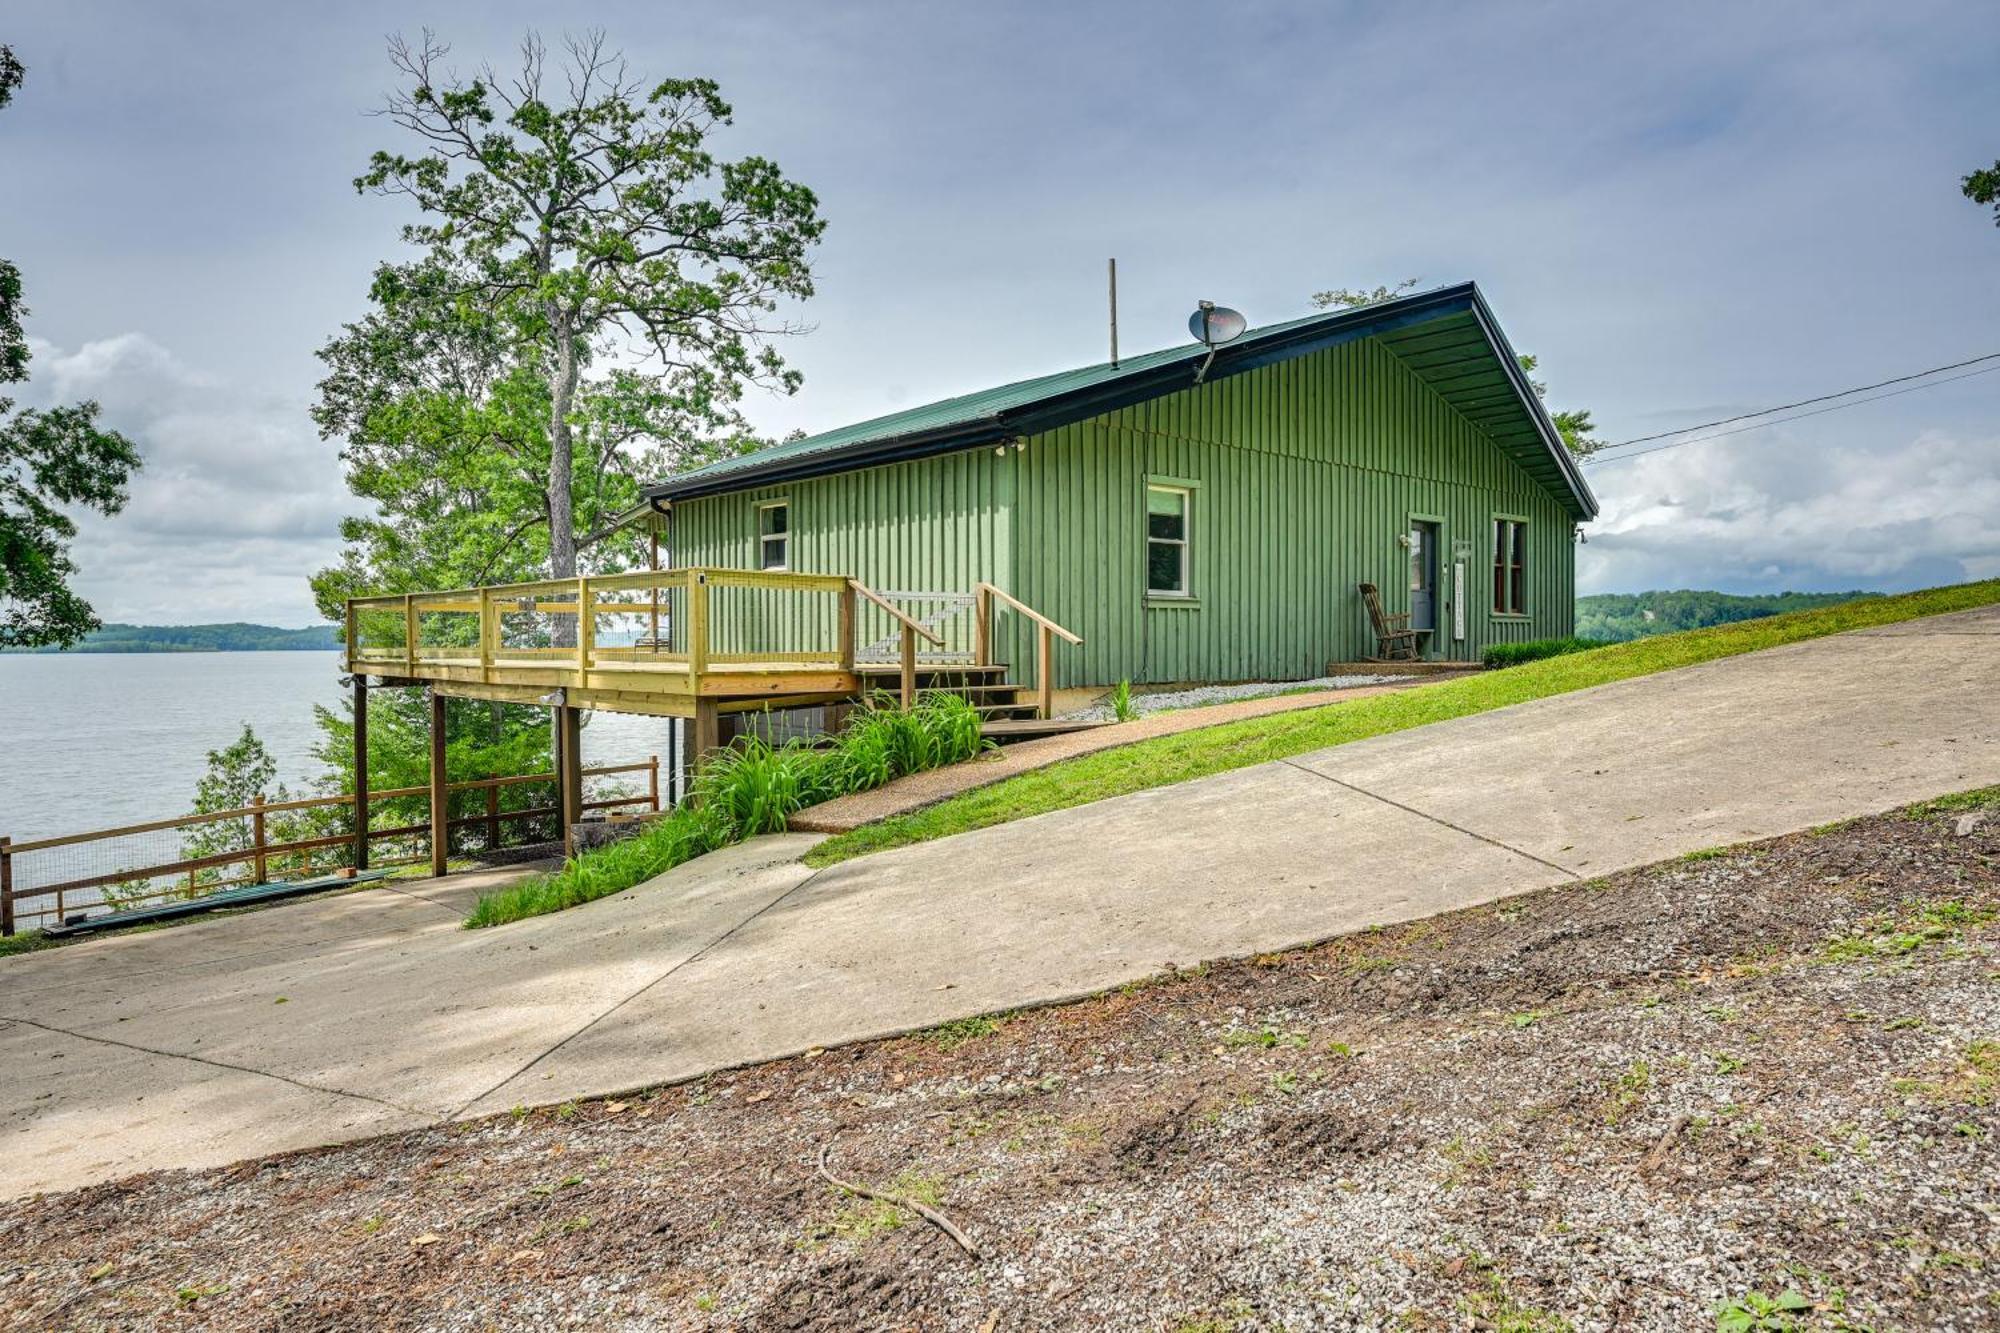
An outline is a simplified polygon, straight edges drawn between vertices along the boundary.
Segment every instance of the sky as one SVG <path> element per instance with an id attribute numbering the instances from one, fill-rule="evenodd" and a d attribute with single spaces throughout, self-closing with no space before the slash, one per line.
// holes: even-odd
<path id="1" fill-rule="evenodd" d="M 1622 441 L 2000 350 L 2000 228 L 1958 191 L 1961 176 L 2000 157 L 2000 5 L 1977 3 L 1539 4 L 1124 3 L 434 3 L 426 5 L 9 0 L 0 33 L 29 67 L 26 86 L 0 118 L 0 251 L 24 270 L 35 358 L 24 404 L 96 399 L 147 456 L 121 516 L 84 519 L 78 586 L 107 621 L 310 623 L 309 574 L 336 558 L 340 516 L 353 511 L 337 452 L 310 423 L 320 346 L 363 310 L 371 267 L 399 254 L 400 205 L 352 189 L 371 150 L 401 143 L 375 109 L 393 82 L 384 39 L 430 26 L 465 66 L 509 61 L 522 34 L 604 29 L 640 76 L 714 76 L 737 111 L 720 150 L 765 155 L 818 193 L 829 228 L 815 258 L 818 296 L 789 314 L 811 328 L 784 346 L 805 387 L 747 405 L 760 431 L 815 430 L 1105 356 L 1105 257 L 1119 259 L 1121 345 L 1128 352 L 1181 343 L 1196 299 L 1220 300 L 1262 324 L 1303 314 L 1324 287 L 1478 280 L 1516 347 L 1536 353 L 1554 406 L 1591 408 L 1604 438 Z M 1604 510 L 1578 554 L 1580 591 L 1900 589 L 2000 574 L 2000 372 L 1843 411 L 1588 469 Z"/>

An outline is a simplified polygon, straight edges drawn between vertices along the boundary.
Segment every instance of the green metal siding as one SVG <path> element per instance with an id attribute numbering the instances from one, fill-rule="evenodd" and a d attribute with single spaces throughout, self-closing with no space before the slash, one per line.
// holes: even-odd
<path id="1" fill-rule="evenodd" d="M 1395 541 L 1416 514 L 1440 519 L 1440 655 L 1474 659 L 1488 643 L 1568 634 L 1573 624 L 1573 525 L 1562 504 L 1379 341 L 1342 346 L 1150 401 L 1033 438 L 999 456 L 988 448 L 676 504 L 673 546 L 677 564 L 753 565 L 758 502 L 791 501 L 792 569 L 854 574 L 879 590 L 963 591 L 983 577 L 1085 637 L 1081 647 L 1057 645 L 1058 684 L 1300 678 L 1374 650 L 1355 584 L 1375 582 L 1390 612 L 1408 609 L 1408 552 Z M 1144 594 L 1144 490 L 1148 476 L 1192 481 L 1192 605 L 1149 604 Z M 1529 519 L 1528 618 L 1503 620 L 1490 613 L 1492 520 L 1503 512 Z M 1468 541 L 1466 641 L 1451 643 L 1448 598 L 1453 542 Z M 1034 654 L 1026 629 L 1004 612 L 997 620 L 996 650 L 1027 676 Z"/>

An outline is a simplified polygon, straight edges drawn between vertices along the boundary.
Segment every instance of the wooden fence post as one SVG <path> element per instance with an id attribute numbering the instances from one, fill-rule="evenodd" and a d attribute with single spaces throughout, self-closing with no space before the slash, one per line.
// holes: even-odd
<path id="1" fill-rule="evenodd" d="M 855 669 L 857 621 L 857 595 L 850 580 L 844 583 L 840 591 L 838 639 L 838 649 L 842 671 L 852 673 Z"/>
<path id="2" fill-rule="evenodd" d="M 268 882 L 268 869 L 266 825 L 266 817 L 263 807 L 267 800 L 261 792 L 252 797 L 253 864 L 254 872 L 253 884 L 262 885 Z"/>
<path id="3" fill-rule="evenodd" d="M 659 776 L 660 770 L 660 762 L 658 754 L 649 756 L 649 798 L 652 811 L 656 813 L 661 809 Z"/>
<path id="4" fill-rule="evenodd" d="M 1053 690 L 1052 657 L 1053 633 L 1046 625 L 1039 627 L 1037 646 L 1037 666 L 1038 716 L 1044 720 L 1053 716 Z"/>
<path id="5" fill-rule="evenodd" d="M 369 864 L 370 797 L 367 758 L 368 718 L 368 685 L 366 676 L 357 674 L 353 677 L 354 799 L 355 820 L 353 863 L 356 870 L 366 870 Z"/>
<path id="6" fill-rule="evenodd" d="M 491 683 L 493 660 L 499 640 L 497 618 L 490 589 L 483 587 L 479 591 L 479 629 L 481 682 Z"/>
<path id="7" fill-rule="evenodd" d="M 413 596 L 409 594 L 404 594 L 405 658 L 405 676 L 413 676 L 417 652 L 418 622 Z"/>
<path id="8" fill-rule="evenodd" d="M 687 650 L 689 659 L 690 687 L 698 693 L 701 675 L 707 671 L 709 652 L 709 588 L 704 571 L 692 569 L 687 573 L 688 627 Z"/>
<path id="9" fill-rule="evenodd" d="M 990 637 L 992 600 L 990 590 L 982 583 L 975 587 L 974 603 L 975 665 L 985 667 L 992 665 L 991 641 Z"/>
<path id="10" fill-rule="evenodd" d="M 498 850 L 500 846 L 499 789 L 497 783 L 486 787 L 485 795 L 487 844 L 486 849 L 489 853 Z"/>
<path id="11" fill-rule="evenodd" d="M 6 836 L 0 836 L 0 936 L 12 936 L 15 932 L 15 915 L 11 838 Z"/>
<path id="12" fill-rule="evenodd" d="M 577 615 L 577 668 L 579 675 L 577 683 L 580 688 L 585 685 L 584 677 L 591 668 L 596 622 L 596 618 L 592 601 L 591 580 L 587 576 L 577 579 L 578 610 Z"/>
<path id="13" fill-rule="evenodd" d="M 431 863 L 432 876 L 441 877 L 446 873 L 449 844 L 449 795 L 446 777 L 446 751 L 445 696 L 432 687 L 429 702 L 430 740 L 430 772 L 429 776 Z"/>

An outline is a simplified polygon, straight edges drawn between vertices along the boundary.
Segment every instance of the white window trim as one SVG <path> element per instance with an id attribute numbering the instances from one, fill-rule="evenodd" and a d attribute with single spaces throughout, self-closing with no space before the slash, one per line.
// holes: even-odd
<path id="1" fill-rule="evenodd" d="M 759 503 L 756 507 L 756 527 L 758 566 L 759 570 L 776 571 L 789 571 L 789 543 L 792 531 L 790 520 L 788 499 L 777 499 Z M 765 514 L 772 509 L 784 509 L 786 522 L 785 529 L 782 533 L 766 533 L 765 528 Z M 782 546 L 782 557 L 779 563 L 774 565 L 767 563 L 765 558 L 770 545 L 775 542 Z"/>
<path id="2" fill-rule="evenodd" d="M 1145 508 L 1148 524 L 1144 539 L 1146 546 L 1145 576 L 1147 581 L 1144 595 L 1154 599 L 1193 599 L 1191 555 L 1194 487 L 1150 481 L 1145 486 L 1147 503 Z M 1150 495 L 1156 491 L 1177 495 L 1181 500 L 1182 537 L 1178 539 L 1153 538 L 1150 534 Z M 1151 563 L 1151 549 L 1155 544 L 1179 546 L 1180 588 L 1172 590 L 1155 589 L 1150 585 Z"/>

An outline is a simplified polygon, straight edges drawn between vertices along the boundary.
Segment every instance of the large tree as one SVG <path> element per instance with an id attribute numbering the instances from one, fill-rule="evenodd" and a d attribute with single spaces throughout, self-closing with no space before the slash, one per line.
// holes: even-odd
<path id="1" fill-rule="evenodd" d="M 408 145 L 376 153 L 356 188 L 406 200 L 419 214 L 401 233 L 416 255 L 377 269 L 367 314 L 321 350 L 329 369 L 315 414 L 324 433 L 343 439 L 352 489 L 375 503 L 379 517 L 348 523 L 344 563 L 314 580 L 324 610 L 358 589 L 396 590 L 420 581 L 468 582 L 577 573 L 580 536 L 636 499 L 638 482 L 743 446 L 740 400 L 750 387 L 797 388 L 772 339 L 797 328 L 776 318 L 779 302 L 812 294 L 809 253 L 823 229 L 814 194 L 762 157 L 718 158 L 712 140 L 732 115 L 712 80 L 635 81 L 600 33 L 569 41 L 558 61 L 531 34 L 512 75 L 448 70 L 446 48 L 427 33 L 417 45 L 394 39 L 389 54 L 402 83 L 382 112 Z"/>
<path id="2" fill-rule="evenodd" d="M 1392 286 L 1380 285 L 1371 289 L 1335 288 L 1313 294 L 1312 301 L 1317 308 L 1351 308 L 1378 303 L 1395 298 L 1419 286 L 1419 278 L 1400 280 Z M 1594 426 L 1589 409 L 1570 409 L 1551 412 L 1551 419 L 1564 443 L 1576 457 L 1587 457 L 1605 446 L 1605 442 L 1594 437 Z M 1539 398 L 1547 399 L 1547 384 L 1531 377 L 1538 364 L 1538 358 L 1529 354 L 1516 354 L 1519 364 Z"/>
<path id="3" fill-rule="evenodd" d="M 1992 205 L 1996 227 L 2000 227 L 2000 160 L 1996 160 L 1992 167 L 1973 171 L 1962 179 L 1962 191 L 1969 200 L 1981 205 Z"/>
<path id="4" fill-rule="evenodd" d="M 69 549 L 78 529 L 64 507 L 92 509 L 110 516 L 124 507 L 129 476 L 141 465 L 137 449 L 124 435 L 98 427 L 99 405 L 92 400 L 64 407 L 15 411 L 13 399 L 0 393 L 0 647 L 69 646 L 100 624 L 91 607 L 68 587 L 75 568 Z M 0 258 L 0 385 L 26 381 L 30 357 L 23 324 L 27 314 L 19 269 Z M 6 107 L 23 81 L 26 70 L 10 48 L 0 45 L 0 107 Z"/>

